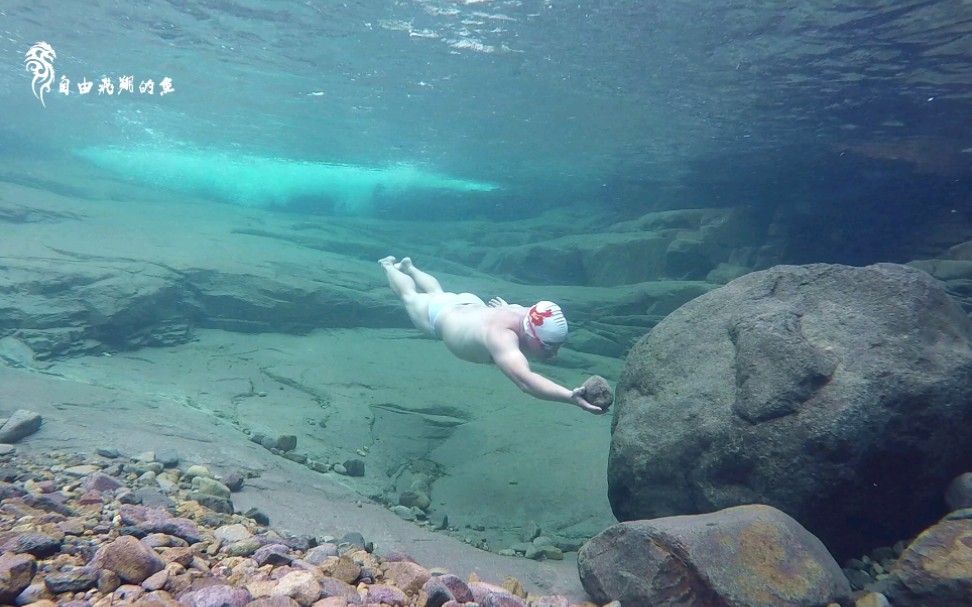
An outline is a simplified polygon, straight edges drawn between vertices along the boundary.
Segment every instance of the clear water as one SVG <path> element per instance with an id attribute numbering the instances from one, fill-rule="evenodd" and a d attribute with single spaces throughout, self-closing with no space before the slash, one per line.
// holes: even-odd
<path id="1" fill-rule="evenodd" d="M 123 179 L 154 192 L 170 192 L 244 206 L 285 206 L 300 212 L 361 215 L 383 219 L 485 219 L 499 222 L 569 207 L 623 221 L 650 210 L 738 206 L 758 209 L 767 224 L 782 210 L 801 218 L 788 261 L 909 261 L 914 255 L 898 246 L 927 223 L 972 223 L 972 4 L 968 0 L 880 1 L 867 2 L 724 0 L 366 0 L 335 2 L 320 0 L 95 0 L 83 2 L 4 0 L 0 14 L 0 179 L 83 197 L 98 194 L 106 180 Z M 57 80 L 42 102 L 34 94 L 24 55 L 40 40 L 56 50 L 55 73 L 71 79 L 71 94 L 59 94 Z M 97 94 L 98 82 L 107 76 L 116 88 L 122 76 L 134 76 L 135 93 Z M 171 78 L 171 95 L 138 93 L 141 80 Z M 837 224 L 846 232 L 841 240 L 817 238 Z M 75 85 L 83 78 L 94 83 L 93 92 L 80 96 Z"/>
<path id="2" fill-rule="evenodd" d="M 803 198 L 830 192 L 853 202 L 865 188 L 895 191 L 901 180 L 894 175 L 872 174 L 861 183 L 861 165 L 875 158 L 904 158 L 902 170 L 918 169 L 919 191 L 932 183 L 947 196 L 952 190 L 929 170 L 947 163 L 968 169 L 970 75 L 972 14 L 963 0 L 873 2 L 862 8 L 815 0 L 779 3 L 740 1 L 602 2 L 431 0 L 385 2 L 103 1 L 72 4 L 10 0 L 0 10 L 0 140 L 4 151 L 42 155 L 88 147 L 139 147 L 353 165 L 372 169 L 403 165 L 451 178 L 503 186 L 467 211 L 518 214 L 579 201 L 624 209 L 752 203 L 769 196 Z M 56 71 L 73 79 L 172 78 L 172 95 L 59 96 L 55 86 L 44 109 L 32 95 L 23 55 L 37 41 L 47 41 L 57 52 Z"/>

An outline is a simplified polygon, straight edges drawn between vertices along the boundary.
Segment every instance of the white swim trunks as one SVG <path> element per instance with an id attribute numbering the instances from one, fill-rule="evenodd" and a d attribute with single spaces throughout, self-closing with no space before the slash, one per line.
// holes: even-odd
<path id="1" fill-rule="evenodd" d="M 485 306 L 485 302 L 475 294 L 469 293 L 442 293 L 431 296 L 429 301 L 428 316 L 430 325 L 434 336 L 438 337 L 438 333 L 436 326 L 438 316 L 445 307 L 454 305 L 477 304 Z"/>

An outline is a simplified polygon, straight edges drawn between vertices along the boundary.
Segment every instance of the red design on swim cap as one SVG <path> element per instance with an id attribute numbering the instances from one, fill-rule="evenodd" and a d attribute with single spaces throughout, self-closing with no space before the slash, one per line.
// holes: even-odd
<path id="1" fill-rule="evenodd" d="M 535 304 L 529 311 L 530 320 L 531 324 L 538 326 L 542 326 L 544 322 L 544 318 L 550 318 L 553 314 L 553 310 L 546 310 L 542 312 L 538 311 Z"/>

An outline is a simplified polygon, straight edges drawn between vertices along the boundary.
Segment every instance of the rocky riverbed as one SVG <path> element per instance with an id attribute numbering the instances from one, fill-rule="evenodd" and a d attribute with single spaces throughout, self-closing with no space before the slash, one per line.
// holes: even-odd
<path id="1" fill-rule="evenodd" d="M 29 457 L 6 445 L 0 456 L 0 552 L 0 603 L 97 607 L 120 604 L 209 606 L 344 607 L 349 604 L 422 605 L 432 607 L 476 601 L 479 605 L 566 607 L 572 603 L 567 596 L 528 594 L 517 578 L 481 580 L 475 575 L 462 579 L 442 567 L 426 567 L 400 551 L 377 557 L 370 541 L 352 529 L 341 537 L 289 535 L 270 529 L 268 516 L 255 508 L 244 514 L 232 514 L 231 490 L 241 487 L 244 477 L 230 474 L 218 481 L 206 466 L 193 465 L 180 468 L 177 456 L 146 454 L 133 458 L 122 457 L 110 448 L 93 453 L 52 453 Z"/>

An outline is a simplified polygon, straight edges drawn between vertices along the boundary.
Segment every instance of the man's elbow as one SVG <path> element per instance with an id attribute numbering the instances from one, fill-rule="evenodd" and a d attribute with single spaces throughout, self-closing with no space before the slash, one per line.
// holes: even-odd
<path id="1" fill-rule="evenodd" d="M 530 383 L 526 380 L 522 378 L 516 377 L 512 377 L 511 379 L 513 382 L 520 390 L 529 395 L 533 395 L 534 392 Z"/>

